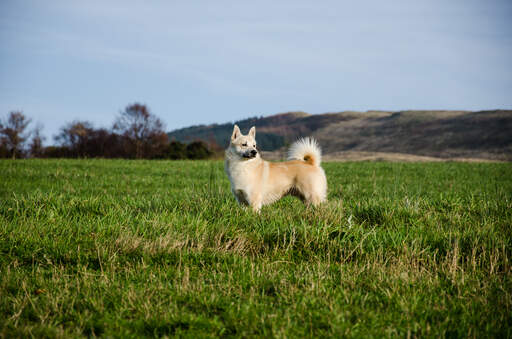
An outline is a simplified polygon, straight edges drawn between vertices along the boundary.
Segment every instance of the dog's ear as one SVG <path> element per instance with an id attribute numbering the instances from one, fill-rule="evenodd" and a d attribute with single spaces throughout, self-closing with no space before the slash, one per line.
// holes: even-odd
<path id="1" fill-rule="evenodd" d="M 232 142 L 233 141 L 241 135 L 241 132 L 238 126 L 235 123 L 231 138 Z"/>
<path id="2" fill-rule="evenodd" d="M 252 128 L 251 126 L 251 128 L 248 135 L 252 137 L 253 138 L 255 138 L 256 130 L 254 125 Z"/>

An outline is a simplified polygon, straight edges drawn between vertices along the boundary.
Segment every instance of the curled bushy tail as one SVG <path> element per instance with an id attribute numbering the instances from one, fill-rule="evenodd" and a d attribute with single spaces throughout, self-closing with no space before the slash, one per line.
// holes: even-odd
<path id="1" fill-rule="evenodd" d="M 291 145 L 288 152 L 288 160 L 299 160 L 304 161 L 309 164 L 316 166 L 320 166 L 321 160 L 321 150 L 316 140 L 312 138 L 307 137 L 298 140 Z"/>

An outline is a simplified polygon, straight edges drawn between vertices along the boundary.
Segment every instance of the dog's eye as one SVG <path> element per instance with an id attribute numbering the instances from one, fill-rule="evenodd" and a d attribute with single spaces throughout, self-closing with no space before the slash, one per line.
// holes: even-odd
<path id="1" fill-rule="evenodd" d="M 243 143 L 242 146 L 247 147 L 247 143 Z"/>

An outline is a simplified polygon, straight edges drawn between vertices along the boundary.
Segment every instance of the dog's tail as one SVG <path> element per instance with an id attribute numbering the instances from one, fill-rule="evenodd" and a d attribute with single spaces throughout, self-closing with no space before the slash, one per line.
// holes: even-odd
<path id="1" fill-rule="evenodd" d="M 297 140 L 291 145 L 288 152 L 288 160 L 299 160 L 304 161 L 309 164 L 315 166 L 320 166 L 321 160 L 321 150 L 316 140 L 312 138 L 308 137 Z"/>

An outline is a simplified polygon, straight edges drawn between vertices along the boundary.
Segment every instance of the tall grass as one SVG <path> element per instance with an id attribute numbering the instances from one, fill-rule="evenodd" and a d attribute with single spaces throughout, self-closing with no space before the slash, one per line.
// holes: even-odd
<path id="1" fill-rule="evenodd" d="M 222 162 L 97 160 L 0 160 L 0 337 L 163 336 L 199 337 L 232 336 L 319 337 L 323 336 L 374 337 L 388 336 L 511 337 L 512 281 L 510 257 L 512 248 L 512 167 L 508 164 L 430 163 L 324 163 L 329 185 L 329 202 L 317 208 L 309 208 L 290 196 L 262 209 L 260 216 L 238 206 L 231 195 Z"/>

